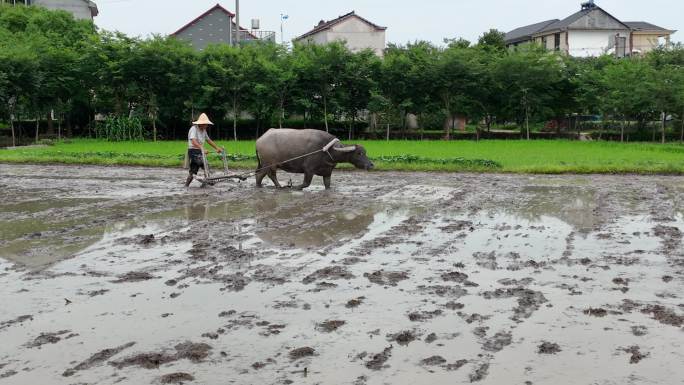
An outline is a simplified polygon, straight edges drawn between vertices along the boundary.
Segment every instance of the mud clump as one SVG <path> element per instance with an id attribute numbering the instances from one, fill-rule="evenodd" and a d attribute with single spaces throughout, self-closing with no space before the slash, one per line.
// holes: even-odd
<path id="1" fill-rule="evenodd" d="M 408 346 L 412 342 L 418 339 L 418 337 L 414 331 L 403 331 L 401 332 L 387 335 L 387 340 L 396 342 L 402 346 Z"/>
<path id="2" fill-rule="evenodd" d="M 447 364 L 444 368 L 448 371 L 454 371 L 459 369 L 468 363 L 468 360 L 462 359 L 450 364 Z"/>
<path id="3" fill-rule="evenodd" d="M 385 367 L 385 363 L 390 359 L 393 347 L 389 346 L 383 350 L 383 352 L 378 353 L 371 356 L 370 360 L 365 363 L 366 367 L 371 370 L 380 370 Z"/>
<path id="4" fill-rule="evenodd" d="M 409 279 L 409 276 L 407 272 L 394 272 L 388 271 L 381 270 L 371 273 L 365 273 L 364 277 L 368 278 L 369 281 L 376 284 L 386 286 L 397 286 L 398 282 Z"/>
<path id="5" fill-rule="evenodd" d="M 491 270 L 495 270 L 498 269 L 498 264 L 496 260 L 496 253 L 493 251 L 489 253 L 479 252 L 473 253 L 473 259 L 477 260 L 476 264 L 481 267 Z"/>
<path id="6" fill-rule="evenodd" d="M 114 283 L 123 283 L 138 282 L 150 280 L 156 278 L 148 272 L 129 272 L 125 274 L 120 276 L 119 276 L 117 280 L 111 281 Z"/>
<path id="7" fill-rule="evenodd" d="M 188 341 L 175 346 L 177 353 L 177 359 L 187 359 L 195 363 L 200 362 L 208 356 L 212 348 L 210 345 L 203 343 L 193 343 Z"/>
<path id="8" fill-rule="evenodd" d="M 42 333 L 32 341 L 26 344 L 27 347 L 32 348 L 40 347 L 47 344 L 55 344 L 62 340 L 62 337 L 59 337 L 70 332 L 69 330 L 62 330 L 62 331 L 51 333 Z"/>
<path id="9" fill-rule="evenodd" d="M 314 349 L 310 347 L 304 347 L 300 348 L 294 349 L 289 352 L 289 356 L 292 360 L 296 360 L 315 355 L 315 349 Z"/>
<path id="10" fill-rule="evenodd" d="M 154 234 L 141 234 L 131 237 L 126 237 L 120 238 L 115 241 L 116 244 L 123 245 L 133 244 L 138 245 L 145 247 L 148 247 L 154 244 L 156 241 Z"/>
<path id="11" fill-rule="evenodd" d="M 428 344 L 432 343 L 438 339 L 436 333 L 431 333 L 425 338 L 424 342 L 428 343 Z"/>
<path id="12" fill-rule="evenodd" d="M 517 297 L 518 306 L 513 309 L 514 313 L 511 319 L 518 321 L 522 318 L 528 318 L 537 310 L 541 307 L 541 304 L 548 302 L 543 293 L 522 287 L 517 287 L 515 288 L 500 288 L 493 291 L 489 291 L 482 294 L 485 299 L 497 299 Z"/>
<path id="13" fill-rule="evenodd" d="M 187 373 L 180 372 L 176 373 L 173 373 L 161 376 L 158 381 L 162 384 L 183 384 L 184 382 L 193 381 L 194 377 Z"/>
<path id="14" fill-rule="evenodd" d="M 349 300 L 346 304 L 345 307 L 348 308 L 355 308 L 361 305 L 362 304 L 365 297 L 360 297 L 358 298 Z"/>
<path id="15" fill-rule="evenodd" d="M 677 250 L 683 239 L 684 235 L 681 230 L 676 227 L 672 227 L 659 225 L 653 228 L 654 235 L 660 237 L 663 242 L 663 246 L 666 252 L 671 252 Z"/>
<path id="16" fill-rule="evenodd" d="M 102 289 L 100 290 L 90 291 L 86 294 L 90 297 L 94 297 L 98 296 L 103 295 L 110 291 L 109 289 Z"/>
<path id="17" fill-rule="evenodd" d="M 441 275 L 442 280 L 452 282 L 462 283 L 466 281 L 468 279 L 468 275 L 464 273 L 456 271 L 452 271 L 454 272 L 448 272 Z"/>
<path id="18" fill-rule="evenodd" d="M 228 246 L 218 250 L 219 254 L 220 260 L 224 262 L 232 262 L 232 263 L 248 261 L 254 258 L 254 254 L 247 251 L 238 249 L 233 246 Z M 209 258 L 215 261 L 218 259 Z"/>
<path id="19" fill-rule="evenodd" d="M 281 285 L 287 282 L 286 275 L 281 271 L 271 266 L 259 266 L 252 275 L 252 279 L 259 282 L 263 282 Z"/>
<path id="20" fill-rule="evenodd" d="M 176 352 L 173 354 L 165 352 L 161 352 L 143 353 L 128 357 L 118 361 L 111 361 L 110 364 L 118 369 L 130 366 L 138 366 L 147 369 L 154 369 L 158 368 L 162 365 L 182 359 L 187 359 L 195 363 L 200 362 L 208 356 L 212 347 L 203 343 L 193 343 L 188 341 L 175 346 Z"/>
<path id="21" fill-rule="evenodd" d="M 465 230 L 474 231 L 473 222 L 464 220 L 457 220 L 445 226 L 438 228 L 442 231 L 448 233 L 453 233 Z"/>
<path id="22" fill-rule="evenodd" d="M 558 344 L 545 341 L 543 343 L 538 346 L 538 354 L 555 354 L 562 351 L 562 350 Z"/>
<path id="23" fill-rule="evenodd" d="M 464 304 L 452 301 L 448 301 L 444 306 L 448 309 L 451 310 L 460 310 L 464 308 L 465 306 Z"/>
<path id="24" fill-rule="evenodd" d="M 648 327 L 639 325 L 640 326 L 632 326 L 631 329 L 633 335 L 638 336 L 643 336 L 647 334 L 648 334 L 647 328 Z"/>
<path id="25" fill-rule="evenodd" d="M 65 371 L 62 375 L 66 377 L 70 376 L 76 373 L 77 371 L 86 370 L 103 363 L 124 350 L 129 348 L 136 344 L 134 342 L 130 342 L 115 348 L 111 348 L 105 349 L 92 355 L 91 357 L 72 368 Z"/>
<path id="26" fill-rule="evenodd" d="M 599 317 L 604 317 L 607 315 L 607 311 L 605 309 L 601 308 L 591 308 L 584 310 L 583 313 L 590 316 Z"/>
<path id="27" fill-rule="evenodd" d="M 408 314 L 408 317 L 410 321 L 415 322 L 420 322 L 429 320 L 441 315 L 442 315 L 443 311 L 438 309 L 438 310 L 431 311 L 413 312 Z"/>
<path id="28" fill-rule="evenodd" d="M 0 379 L 7 378 L 11 377 L 19 373 L 13 370 L 9 370 L 1 374 L 0 375 Z"/>
<path id="29" fill-rule="evenodd" d="M 177 360 L 177 355 L 161 353 L 141 353 L 124 359 L 119 361 L 113 361 L 109 363 L 118 369 L 131 366 L 138 366 L 147 369 L 158 369 L 161 365 L 172 362 Z"/>
<path id="30" fill-rule="evenodd" d="M 484 363 L 480 365 L 469 375 L 469 379 L 471 383 L 474 382 L 478 382 L 483 380 L 488 375 L 489 367 L 489 363 Z"/>
<path id="31" fill-rule="evenodd" d="M 621 349 L 625 352 L 631 354 L 630 359 L 630 364 L 635 364 L 639 363 L 642 359 L 646 358 L 651 354 L 647 353 L 641 353 L 640 348 L 639 346 L 632 346 L 627 348 Z"/>
<path id="32" fill-rule="evenodd" d="M 317 329 L 323 332 L 330 333 L 334 331 L 335 331 L 341 327 L 346 324 L 346 321 L 340 320 L 328 320 L 317 325 Z"/>
<path id="33" fill-rule="evenodd" d="M 325 280 L 352 279 L 355 277 L 347 269 L 341 266 L 331 266 L 318 270 L 304 278 L 302 281 L 305 284 L 309 284 L 319 280 Z"/>
<path id="34" fill-rule="evenodd" d="M 440 297 L 455 298 L 460 298 L 468 293 L 468 291 L 457 285 L 453 286 L 438 285 L 430 286 L 426 286 L 422 285 L 417 287 L 418 291 L 427 294 L 435 295 Z"/>
<path id="35" fill-rule="evenodd" d="M 661 305 L 649 305 L 640 311 L 645 314 L 651 314 L 654 319 L 663 324 L 669 325 L 677 327 L 681 327 L 684 323 L 684 316 L 676 314 L 674 310 L 665 307 Z"/>
<path id="36" fill-rule="evenodd" d="M 492 352 L 496 352 L 500 351 L 505 347 L 512 343 L 512 334 L 509 332 L 499 332 L 489 339 L 487 339 L 483 345 L 484 350 Z"/>
<path id="37" fill-rule="evenodd" d="M 435 366 L 443 364 L 447 362 L 448 361 L 441 356 L 437 355 L 426 358 L 420 361 L 420 364 L 426 366 Z"/>
<path id="38" fill-rule="evenodd" d="M 16 318 L 12 320 L 0 322 L 0 330 L 6 328 L 15 324 L 20 324 L 27 321 L 32 321 L 34 316 L 30 315 L 24 315 Z"/>

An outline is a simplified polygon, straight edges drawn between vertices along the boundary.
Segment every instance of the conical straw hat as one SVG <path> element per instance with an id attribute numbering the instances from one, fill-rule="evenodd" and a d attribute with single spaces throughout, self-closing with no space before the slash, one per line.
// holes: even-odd
<path id="1" fill-rule="evenodd" d="M 204 113 L 202 113 L 199 117 L 197 121 L 193 122 L 194 125 L 213 125 L 213 123 L 209 120 L 208 116 Z"/>

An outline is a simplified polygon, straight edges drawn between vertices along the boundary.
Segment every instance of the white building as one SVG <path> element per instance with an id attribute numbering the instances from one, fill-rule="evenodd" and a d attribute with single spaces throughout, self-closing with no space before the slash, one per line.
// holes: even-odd
<path id="1" fill-rule="evenodd" d="M 295 42 L 303 43 L 324 44 L 337 41 L 344 41 L 349 49 L 353 52 L 357 52 L 366 49 L 370 49 L 375 52 L 378 56 L 382 56 L 385 48 L 385 32 L 387 28 L 379 26 L 357 15 L 353 11 L 349 13 L 332 20 L 328 21 L 321 20 L 312 30 L 294 39 Z"/>
<path id="2" fill-rule="evenodd" d="M 518 28 L 506 34 L 506 43 L 509 48 L 532 42 L 539 44 L 547 49 L 559 51 L 575 57 L 587 57 L 611 54 L 621 57 L 648 52 L 664 44 L 669 45 L 671 35 L 676 32 L 645 22 L 623 22 L 596 5 L 593 0 L 581 4 L 581 10 L 562 20 L 554 19 Z"/>
<path id="3" fill-rule="evenodd" d="M 43 7 L 54 10 L 62 10 L 71 13 L 76 19 L 93 20 L 95 16 L 97 16 L 99 12 L 97 5 L 93 1 L 87 0 L 4 0 L 5 3 L 16 5 L 34 5 Z"/>

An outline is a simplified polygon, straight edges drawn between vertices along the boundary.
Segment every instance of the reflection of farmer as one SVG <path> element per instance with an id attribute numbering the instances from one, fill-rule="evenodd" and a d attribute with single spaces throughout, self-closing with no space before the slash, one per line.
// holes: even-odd
<path id="1" fill-rule="evenodd" d="M 217 153 L 221 153 L 222 149 L 217 146 L 209 137 L 207 131 L 209 125 L 213 125 L 206 114 L 202 113 L 199 117 L 197 121 L 193 122 L 193 125 L 189 131 L 188 136 L 188 148 L 189 170 L 189 175 L 184 186 L 189 186 L 193 179 L 194 175 L 196 175 L 200 168 L 204 168 L 203 157 L 203 151 L 206 155 L 207 152 L 204 148 L 204 143 L 207 142 L 215 149 Z"/>

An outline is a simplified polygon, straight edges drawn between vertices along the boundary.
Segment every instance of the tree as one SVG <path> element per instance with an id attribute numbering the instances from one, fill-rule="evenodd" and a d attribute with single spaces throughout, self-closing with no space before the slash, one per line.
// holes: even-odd
<path id="1" fill-rule="evenodd" d="M 135 44 L 131 53 L 131 58 L 127 63 L 125 69 L 127 73 L 140 90 L 139 99 L 151 121 L 153 130 L 153 140 L 157 141 L 157 122 L 161 106 L 160 102 L 169 92 L 173 85 L 178 85 L 176 80 L 182 76 L 183 71 L 192 70 L 191 68 L 179 68 L 179 65 L 187 55 L 190 48 L 184 44 L 172 37 L 153 36 L 153 37 Z"/>
<path id="2" fill-rule="evenodd" d="M 621 120 L 621 141 L 624 141 L 624 134 L 627 121 L 640 112 L 653 110 L 654 78 L 653 70 L 644 60 L 635 59 L 631 60 L 617 60 L 603 69 L 601 87 L 604 93 L 602 100 L 603 110 Z"/>
<path id="3" fill-rule="evenodd" d="M 256 118 L 257 126 L 256 128 L 258 137 L 263 122 L 270 123 L 273 113 L 277 110 L 282 90 L 280 82 L 282 80 L 280 70 L 277 65 L 279 53 L 279 48 L 274 44 L 253 44 L 242 48 L 242 54 L 246 56 L 247 69 L 246 80 L 250 84 L 250 88 L 246 95 L 246 105 L 247 109 Z"/>
<path id="4" fill-rule="evenodd" d="M 12 145 L 16 146 L 17 143 L 14 122 L 15 115 L 18 107 L 22 104 L 27 104 L 30 99 L 37 93 L 38 85 L 36 62 L 37 58 L 34 52 L 27 45 L 13 44 L 6 40 L 0 43 L 0 100 L 9 118 L 12 137 Z"/>
<path id="5" fill-rule="evenodd" d="M 305 103 L 318 104 L 322 107 L 323 118 L 326 130 L 329 131 L 329 115 L 335 112 L 337 102 L 336 98 L 345 62 L 349 59 L 350 53 L 343 42 L 335 42 L 324 45 L 308 44 L 296 44 L 294 49 L 295 61 L 295 71 L 298 81 L 298 90 Z"/>
<path id="6" fill-rule="evenodd" d="M 383 96 L 388 100 L 393 110 L 399 113 L 402 129 L 406 129 L 406 115 L 412 108 L 414 94 L 412 81 L 405 75 L 411 72 L 413 64 L 408 54 L 408 48 L 394 45 L 390 45 L 387 49 L 381 66 L 380 77 L 378 84 Z"/>
<path id="7" fill-rule="evenodd" d="M 249 65 L 247 56 L 243 54 L 240 48 L 223 45 L 212 45 L 205 50 L 201 58 L 202 66 L 206 72 L 205 78 L 206 84 L 204 88 L 204 104 L 221 106 L 224 113 L 233 113 L 233 138 L 237 141 L 237 124 L 248 89 L 249 83 L 247 78 Z"/>
<path id="8" fill-rule="evenodd" d="M 454 122 L 458 115 L 466 116 L 476 110 L 476 101 L 479 85 L 479 75 L 482 69 L 475 57 L 475 50 L 467 48 L 450 47 L 440 53 L 436 66 L 436 75 L 433 81 L 433 93 L 439 96 L 443 110 L 450 122 Z M 452 125 L 446 124 L 445 129 L 445 139 L 450 139 Z"/>
<path id="9" fill-rule="evenodd" d="M 344 65 L 344 69 L 341 75 L 340 86 L 340 106 L 342 110 L 346 115 L 349 125 L 348 136 L 349 140 L 353 139 L 353 131 L 355 122 L 359 112 L 367 108 L 370 101 L 371 95 L 376 86 L 375 79 L 379 71 L 380 61 L 371 49 L 363 51 L 350 55 Z"/>
<path id="10" fill-rule="evenodd" d="M 521 124 L 521 134 L 530 139 L 529 121 L 532 117 L 541 120 L 555 116 L 555 110 L 548 108 L 562 97 L 562 89 L 559 85 L 567 74 L 563 60 L 559 55 L 545 52 L 542 48 L 531 46 L 522 48 L 501 57 L 493 71 L 493 76 L 497 83 L 501 85 L 502 98 L 501 114 L 514 119 Z"/>
<path id="11" fill-rule="evenodd" d="M 447 48 L 469 48 L 471 45 L 470 41 L 467 40 L 463 38 L 447 38 L 443 39 L 443 41 L 447 46 Z"/>
<path id="12" fill-rule="evenodd" d="M 478 38 L 478 46 L 479 46 L 494 50 L 502 51 L 506 49 L 505 37 L 505 33 L 497 30 L 498 29 L 491 29 Z"/>

